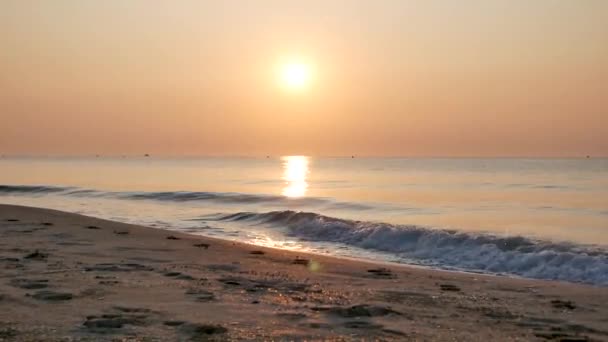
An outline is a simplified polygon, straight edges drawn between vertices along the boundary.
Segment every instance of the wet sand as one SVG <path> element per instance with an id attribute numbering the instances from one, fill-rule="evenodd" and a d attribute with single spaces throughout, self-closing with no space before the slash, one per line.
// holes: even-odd
<path id="1" fill-rule="evenodd" d="M 272 249 L 109 221 L 51 210 L 0 204 L 0 340 L 34 341 L 115 340 L 175 341 L 202 340 L 351 340 L 529 341 L 608 341 L 608 288 L 584 285 L 432 270 L 388 264 L 371 263 Z"/>

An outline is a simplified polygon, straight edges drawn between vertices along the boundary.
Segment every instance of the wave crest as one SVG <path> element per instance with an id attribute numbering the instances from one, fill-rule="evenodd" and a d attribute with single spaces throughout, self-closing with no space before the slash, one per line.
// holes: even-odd
<path id="1" fill-rule="evenodd" d="M 608 252 L 597 248 L 572 244 L 535 240 L 519 236 L 502 237 L 491 235 L 429 228 L 411 225 L 396 225 L 376 222 L 356 221 L 330 217 L 310 212 L 282 211 L 274 211 L 260 214 L 247 212 L 217 216 L 211 219 L 223 221 L 246 221 L 285 226 L 291 235 L 313 241 L 321 241 L 341 243 L 368 249 L 393 253 L 422 265 L 429 265 L 462 270 L 509 274 L 532 278 L 581 282 L 603 285 L 608 285 Z"/>
<path id="2" fill-rule="evenodd" d="M 359 203 L 343 202 L 338 202 L 331 199 L 315 197 L 292 198 L 276 195 L 227 192 L 181 191 L 149 192 L 121 191 L 105 191 L 86 189 L 74 187 L 15 185 L 0 185 L 0 194 L 4 193 L 8 194 L 35 195 L 53 194 L 76 197 L 109 198 L 131 200 L 148 200 L 177 202 L 200 201 L 205 201 L 228 204 L 267 204 L 279 206 L 323 206 L 328 209 L 359 210 L 365 210 L 372 209 L 373 206 Z"/>
<path id="3" fill-rule="evenodd" d="M 57 193 L 67 191 L 72 188 L 66 187 L 49 186 L 35 185 L 0 185 L 0 193 L 29 193 L 36 194 L 53 193 Z"/>

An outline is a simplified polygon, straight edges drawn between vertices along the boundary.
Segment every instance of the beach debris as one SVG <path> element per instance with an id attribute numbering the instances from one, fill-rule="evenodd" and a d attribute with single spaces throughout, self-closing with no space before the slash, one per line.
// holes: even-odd
<path id="1" fill-rule="evenodd" d="M 119 235 L 127 235 L 130 233 L 127 231 L 118 231 L 114 230 L 113 233 Z"/>
<path id="2" fill-rule="evenodd" d="M 180 240 L 180 238 L 172 235 L 168 236 L 167 235 L 166 239 L 171 240 Z"/>
<path id="3" fill-rule="evenodd" d="M 21 220 L 17 219 L 6 219 L 7 222 L 18 222 Z"/>
<path id="4" fill-rule="evenodd" d="M 90 225 L 85 227 L 88 229 L 97 230 L 101 228 L 99 227 L 94 225 Z"/>
<path id="5" fill-rule="evenodd" d="M 51 226 L 55 225 L 51 222 L 45 222 L 41 223 L 43 226 Z"/>
<path id="6" fill-rule="evenodd" d="M 35 293 L 35 294 L 31 295 L 31 297 L 38 300 L 49 301 L 62 301 L 71 300 L 74 296 L 70 293 L 58 292 L 46 290 L 42 290 Z"/>
<path id="7" fill-rule="evenodd" d="M 383 278 L 392 279 L 397 277 L 392 273 L 390 269 L 382 267 L 378 268 L 376 268 L 367 270 L 367 272 L 379 278 Z"/>
<path id="8" fill-rule="evenodd" d="M 208 249 L 210 245 L 206 243 L 199 243 L 192 245 L 195 247 L 201 248 Z"/>
<path id="9" fill-rule="evenodd" d="M 251 250 L 249 254 L 256 255 L 264 255 L 265 253 L 264 251 L 258 250 L 253 250 L 252 252 Z"/>
<path id="10" fill-rule="evenodd" d="M 24 257 L 24 259 L 41 260 L 43 260 L 47 258 L 48 256 L 48 254 L 40 252 L 37 250 L 35 250 L 35 252 L 29 254 Z"/>
<path id="11" fill-rule="evenodd" d="M 308 265 L 310 261 L 309 259 L 298 257 L 300 256 L 296 256 L 296 257 L 292 262 L 293 264 L 302 265 Z"/>
<path id="12" fill-rule="evenodd" d="M 554 308 L 561 309 L 573 310 L 577 307 L 576 306 L 572 301 L 567 301 L 556 299 L 558 300 L 551 300 L 551 304 Z"/>
<path id="13" fill-rule="evenodd" d="M 440 284 L 440 289 L 443 291 L 460 292 L 461 290 L 458 286 L 450 284 Z"/>

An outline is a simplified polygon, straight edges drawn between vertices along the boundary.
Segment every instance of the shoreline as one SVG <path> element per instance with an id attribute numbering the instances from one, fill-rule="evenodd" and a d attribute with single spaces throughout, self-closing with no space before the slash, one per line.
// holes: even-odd
<path id="1" fill-rule="evenodd" d="M 284 340 L 446 340 L 561 340 L 608 340 L 608 307 L 608 289 L 602 286 L 447 270 L 275 249 L 226 240 L 110 221 L 55 210 L 0 204 L 0 306 L 0 337 L 23 341 L 40 339 L 61 340 L 101 340 L 150 338 L 154 340 Z"/>

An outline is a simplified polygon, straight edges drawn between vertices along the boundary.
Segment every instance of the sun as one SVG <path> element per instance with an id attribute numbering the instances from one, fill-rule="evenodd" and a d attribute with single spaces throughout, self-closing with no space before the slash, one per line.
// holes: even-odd
<path id="1" fill-rule="evenodd" d="M 303 62 L 299 62 L 293 61 L 294 62 L 289 62 L 282 65 L 280 71 L 280 80 L 282 85 L 286 88 L 292 90 L 301 90 L 305 88 L 309 85 L 311 78 L 311 66 Z"/>

